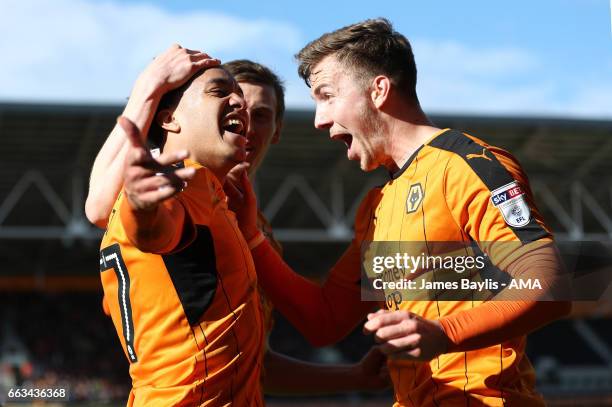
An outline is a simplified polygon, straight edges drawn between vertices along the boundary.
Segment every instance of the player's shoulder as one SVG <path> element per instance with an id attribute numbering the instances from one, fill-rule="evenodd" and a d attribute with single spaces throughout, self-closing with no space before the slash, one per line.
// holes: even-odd
<path id="1" fill-rule="evenodd" d="M 431 148 L 443 150 L 463 159 L 469 164 L 480 162 L 487 163 L 491 165 L 495 165 L 495 159 L 504 161 L 517 161 L 515 157 L 505 149 L 489 144 L 483 140 L 467 133 L 452 129 L 448 129 L 441 133 L 428 142 L 427 146 Z"/>
<path id="2" fill-rule="evenodd" d="M 457 130 L 448 130 L 430 141 L 427 145 L 431 148 L 443 150 L 451 154 L 450 160 L 449 171 L 455 170 L 464 175 L 466 170 L 470 170 L 474 173 L 492 190 L 517 180 L 523 182 L 526 178 L 517 159 L 508 151 L 502 148 L 489 144 L 481 139 Z"/>
<path id="3" fill-rule="evenodd" d="M 208 219 L 212 211 L 220 205 L 227 207 L 224 203 L 226 197 L 221 183 L 212 172 L 211 170 L 205 167 L 197 167 L 194 177 L 189 181 L 184 189 L 178 194 L 174 196 L 183 206 L 196 223 L 199 223 L 198 218 Z"/>
<path id="4" fill-rule="evenodd" d="M 123 188 L 119 193 L 117 197 L 109 214 L 105 231 L 103 238 L 102 245 L 104 246 L 106 241 L 110 240 L 113 237 L 119 233 L 121 233 L 121 222 L 118 220 L 122 203 L 126 199 L 125 194 Z"/>

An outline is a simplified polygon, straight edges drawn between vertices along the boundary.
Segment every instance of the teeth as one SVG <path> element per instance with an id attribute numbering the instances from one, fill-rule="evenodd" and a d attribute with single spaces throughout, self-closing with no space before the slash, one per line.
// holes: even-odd
<path id="1" fill-rule="evenodd" d="M 241 133 L 243 128 L 243 125 L 241 121 L 237 119 L 228 119 L 223 122 L 223 126 L 224 128 L 232 126 L 237 126 L 237 128 L 235 129 L 237 133 Z"/>

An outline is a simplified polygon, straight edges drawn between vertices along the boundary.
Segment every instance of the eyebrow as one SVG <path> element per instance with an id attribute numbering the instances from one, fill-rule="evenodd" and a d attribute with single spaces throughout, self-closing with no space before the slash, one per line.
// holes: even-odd
<path id="1" fill-rule="evenodd" d="M 324 82 L 320 83 L 313 88 L 312 89 L 312 95 L 315 95 L 319 93 L 321 88 L 328 85 L 327 82 Z M 320 70 L 313 72 L 310 73 L 309 78 L 309 79 L 318 74 L 322 71 Z"/>
<path id="2" fill-rule="evenodd" d="M 322 88 L 323 88 L 330 85 L 326 82 L 322 82 L 322 83 L 316 85 L 312 90 L 312 94 L 315 95 L 319 94 Z"/>
<path id="3" fill-rule="evenodd" d="M 209 79 L 206 83 L 207 85 L 211 84 L 226 85 L 232 85 L 232 81 L 228 80 L 230 79 L 219 77 L 215 78 L 213 78 Z"/>
<path id="4" fill-rule="evenodd" d="M 217 78 L 213 78 L 209 79 L 206 83 L 206 86 L 211 85 L 219 85 L 232 87 L 232 90 L 238 94 L 242 96 L 243 96 L 243 94 L 242 90 L 236 81 L 221 77 L 215 77 Z"/>
<path id="5" fill-rule="evenodd" d="M 251 107 L 252 110 L 261 110 L 274 111 L 274 108 L 271 106 L 263 104 L 257 104 Z"/>

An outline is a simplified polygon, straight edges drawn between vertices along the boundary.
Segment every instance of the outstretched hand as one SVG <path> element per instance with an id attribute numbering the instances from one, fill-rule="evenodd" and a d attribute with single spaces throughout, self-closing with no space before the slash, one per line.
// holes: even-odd
<path id="1" fill-rule="evenodd" d="M 117 121 L 124 131 L 128 139 L 128 148 L 124 176 L 124 185 L 126 196 L 132 208 L 136 210 L 150 210 L 155 208 L 158 204 L 182 191 L 188 180 L 192 179 L 195 174 L 195 169 L 190 167 L 186 168 L 178 168 L 173 166 L 188 157 L 189 153 L 185 151 L 170 153 L 164 153 L 154 159 L 150 152 L 143 143 L 139 130 L 135 124 L 124 116 L 119 116 Z"/>

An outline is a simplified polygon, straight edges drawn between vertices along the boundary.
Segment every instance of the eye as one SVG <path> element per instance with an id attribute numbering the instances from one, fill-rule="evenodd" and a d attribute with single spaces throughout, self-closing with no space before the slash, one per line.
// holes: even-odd
<path id="1" fill-rule="evenodd" d="M 254 120 L 258 122 L 264 122 L 271 121 L 272 119 L 272 112 L 266 109 L 267 110 L 257 110 L 252 113 L 253 120 Z"/>
<path id="2" fill-rule="evenodd" d="M 328 92 L 324 92 L 320 94 L 318 100 L 326 102 L 329 101 L 333 96 L 334 95 Z"/>
<path id="3" fill-rule="evenodd" d="M 210 90 L 209 89 L 209 93 L 217 97 L 218 97 L 222 98 L 227 96 L 231 93 L 228 89 L 220 88 L 214 88 Z"/>

